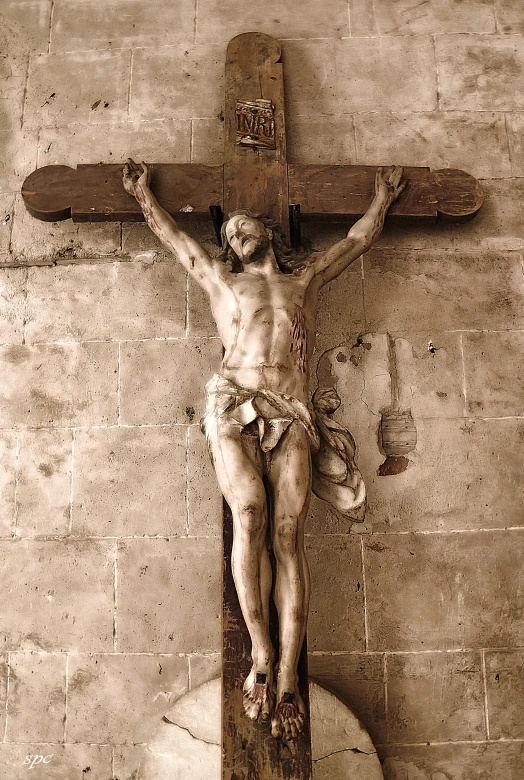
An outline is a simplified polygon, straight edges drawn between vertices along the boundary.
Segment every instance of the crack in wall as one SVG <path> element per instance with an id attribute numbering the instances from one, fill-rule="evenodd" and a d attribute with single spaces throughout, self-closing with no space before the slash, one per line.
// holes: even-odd
<path id="1" fill-rule="evenodd" d="M 169 724 L 169 725 L 173 725 L 182 730 L 187 732 L 194 740 L 210 745 L 220 747 L 220 744 L 217 742 L 212 742 L 199 737 L 192 733 L 190 729 L 175 722 L 168 719 L 167 716 L 163 716 L 162 721 Z"/>
<path id="2" fill-rule="evenodd" d="M 313 759 L 313 764 L 324 760 L 334 755 L 343 753 L 348 752 L 352 752 L 356 754 L 369 755 L 377 755 L 377 751 L 375 750 L 368 752 L 355 747 L 351 748 L 347 748 L 336 750 L 317 759 Z"/>

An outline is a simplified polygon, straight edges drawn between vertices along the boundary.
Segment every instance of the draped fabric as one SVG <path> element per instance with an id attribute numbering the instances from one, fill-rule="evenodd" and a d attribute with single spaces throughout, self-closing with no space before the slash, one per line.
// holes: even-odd
<path id="1" fill-rule="evenodd" d="M 308 405 L 288 394 L 265 389 L 254 390 L 241 387 L 217 372 L 206 385 L 207 404 L 201 427 L 208 440 L 216 431 L 219 425 L 225 423 L 236 426 L 242 431 L 255 426 L 262 451 L 266 453 L 275 448 L 289 426 L 295 421 L 301 422 L 311 442 L 313 475 L 312 488 L 315 495 L 331 504 L 334 508 L 350 520 L 358 522 L 363 520 L 365 512 L 366 494 L 364 482 L 355 462 L 355 442 L 350 432 L 331 417 L 341 403 L 335 389 L 317 389 L 312 398 L 312 404 Z"/>

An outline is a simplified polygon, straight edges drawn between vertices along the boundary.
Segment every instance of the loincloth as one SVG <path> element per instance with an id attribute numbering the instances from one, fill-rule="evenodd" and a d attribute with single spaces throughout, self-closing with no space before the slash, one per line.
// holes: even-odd
<path id="1" fill-rule="evenodd" d="M 290 425 L 296 421 L 303 425 L 311 444 L 313 475 L 312 489 L 317 496 L 327 501 L 345 516 L 354 521 L 362 521 L 365 511 L 366 492 L 362 477 L 355 463 L 355 443 L 349 431 L 330 417 L 341 402 L 335 390 L 316 390 L 310 406 L 288 394 L 266 389 L 249 390 L 216 373 L 206 385 L 206 410 L 201 422 L 201 429 L 209 442 L 221 424 L 237 427 L 242 433 L 257 435 L 262 452 L 267 453 L 275 448 Z"/>

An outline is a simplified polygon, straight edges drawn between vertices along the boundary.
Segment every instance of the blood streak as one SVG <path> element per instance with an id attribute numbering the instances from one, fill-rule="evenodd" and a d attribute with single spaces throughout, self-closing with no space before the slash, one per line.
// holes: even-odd
<path id="1" fill-rule="evenodd" d="M 304 373 L 306 370 L 307 346 L 307 332 L 303 309 L 296 305 L 291 327 L 291 338 L 290 353 L 295 353 L 297 367 Z"/>

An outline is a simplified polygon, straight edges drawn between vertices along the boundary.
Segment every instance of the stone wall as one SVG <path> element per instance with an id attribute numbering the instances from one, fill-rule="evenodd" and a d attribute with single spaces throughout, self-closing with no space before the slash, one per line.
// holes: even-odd
<path id="1" fill-rule="evenodd" d="M 119 162 L 128 156 L 159 162 L 221 162 L 223 73 L 226 42 L 237 33 L 257 29 L 283 39 L 290 153 L 292 162 L 402 164 L 463 168 L 481 179 L 488 198 L 480 215 L 470 224 L 387 228 L 375 248 L 323 292 L 319 329 L 319 375 L 335 379 L 344 402 L 340 414 L 354 428 L 369 493 L 367 524 L 352 529 L 315 501 L 307 536 L 314 584 L 309 636 L 311 674 L 340 694 L 357 712 L 378 746 L 387 780 L 464 780 L 521 779 L 524 765 L 523 455 L 524 427 L 523 193 L 524 183 L 524 13 L 520 0 L 323 0 L 215 3 L 210 0 L 4 0 L 1 6 L 0 181 L 0 447 L 2 452 L 0 530 L 3 559 L 0 583 L 0 776 L 8 780 L 27 777 L 26 755 L 53 756 L 36 770 L 44 780 L 131 780 L 144 742 L 176 696 L 218 672 L 220 636 L 220 504 L 198 427 L 204 380 L 216 367 L 221 348 L 202 295 L 143 225 L 43 223 L 28 217 L 18 195 L 23 178 L 38 165 Z M 419 439 L 405 474 L 378 478 L 377 420 L 391 392 L 387 353 L 393 343 L 403 396 L 415 419 Z M 319 249 L 344 233 L 335 229 L 306 235 Z M 211 242 L 211 225 L 202 223 L 197 236 Z"/>

